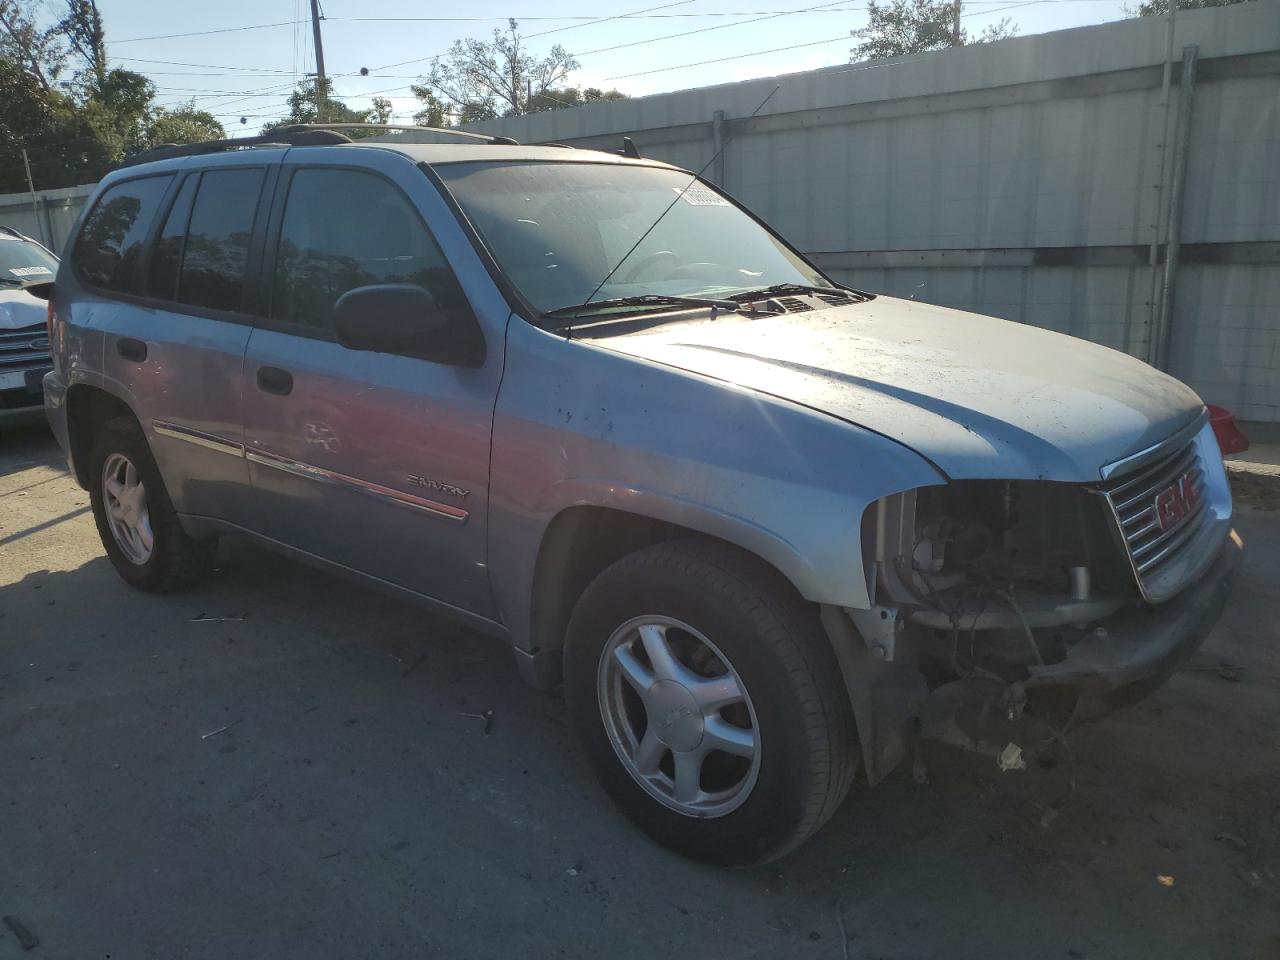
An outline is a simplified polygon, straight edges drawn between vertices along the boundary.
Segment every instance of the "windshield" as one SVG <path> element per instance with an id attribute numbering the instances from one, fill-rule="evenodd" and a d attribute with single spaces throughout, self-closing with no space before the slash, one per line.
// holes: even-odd
<path id="1" fill-rule="evenodd" d="M 25 286 L 52 281 L 57 271 L 57 260 L 42 248 L 33 243 L 16 240 L 0 239 L 0 286 Z"/>
<path id="2" fill-rule="evenodd" d="M 529 302 L 544 314 L 593 301 L 650 295 L 720 298 L 779 284 L 831 285 L 818 273 L 733 203 L 684 172 L 632 165 L 553 162 L 484 162 L 435 166 L 503 270 Z M 624 261 L 604 285 L 599 284 L 625 257 Z"/>

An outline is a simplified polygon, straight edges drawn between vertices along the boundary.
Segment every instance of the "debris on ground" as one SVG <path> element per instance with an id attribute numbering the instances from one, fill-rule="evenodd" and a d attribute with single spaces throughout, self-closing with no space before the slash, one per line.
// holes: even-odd
<path id="1" fill-rule="evenodd" d="M 205 740 L 218 735 L 232 728 L 241 722 L 243 718 L 240 718 L 212 731 L 201 735 L 201 739 Z"/>
<path id="2" fill-rule="evenodd" d="M 484 721 L 483 730 L 483 734 L 488 735 L 492 733 L 495 712 L 492 708 L 488 708 L 481 713 L 474 713 L 460 712 L 460 716 Z"/>
<path id="3" fill-rule="evenodd" d="M 17 938 L 22 949 L 26 951 L 33 949 L 41 942 L 22 922 L 15 917 L 7 915 L 3 917 L 3 923 Z"/>
<path id="4" fill-rule="evenodd" d="M 1171 875 L 1157 875 L 1156 879 L 1159 884 L 1167 888 L 1172 888 L 1175 884 L 1175 878 Z"/>
<path id="5" fill-rule="evenodd" d="M 1226 661 L 1220 661 L 1217 669 L 1217 673 L 1219 677 L 1230 682 L 1238 682 L 1241 680 L 1244 670 L 1242 666 L 1230 663 Z"/>
<path id="6" fill-rule="evenodd" d="M 211 617 L 202 613 L 196 617 L 192 618 L 190 622 L 196 623 L 209 622 L 219 623 L 228 622 L 244 622 L 247 618 L 247 614 L 231 614 L 219 617 Z"/>
<path id="7" fill-rule="evenodd" d="M 1223 832 L 1215 835 L 1214 840 L 1224 844 L 1239 852 L 1244 852 L 1247 848 L 1247 844 L 1244 839 L 1234 834 Z"/>
<path id="8" fill-rule="evenodd" d="M 1021 747 L 1013 742 L 1009 742 L 996 760 L 1001 771 L 1020 770 L 1026 769 L 1026 764 Z"/>

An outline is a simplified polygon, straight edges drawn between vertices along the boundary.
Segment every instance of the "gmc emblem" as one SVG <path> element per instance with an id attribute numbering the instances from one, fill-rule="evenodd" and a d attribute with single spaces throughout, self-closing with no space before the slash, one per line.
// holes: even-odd
<path id="1" fill-rule="evenodd" d="M 1157 493 L 1154 502 L 1157 523 L 1162 532 L 1177 526 L 1185 520 L 1195 509 L 1199 501 L 1199 494 L 1194 484 L 1195 476 L 1194 471 L 1188 471 L 1179 477 L 1169 486 Z"/>

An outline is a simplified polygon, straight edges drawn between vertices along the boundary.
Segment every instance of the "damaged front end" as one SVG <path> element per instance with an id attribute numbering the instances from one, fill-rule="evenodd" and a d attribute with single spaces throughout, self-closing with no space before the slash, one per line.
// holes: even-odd
<path id="1" fill-rule="evenodd" d="M 1002 767 L 1015 767 L 1079 722 L 1095 719 L 1154 690 L 1200 643 L 1219 617 L 1238 570 L 1242 544 L 1230 527 L 1230 498 L 1224 469 L 1210 431 L 1197 425 L 1163 444 L 1102 471 L 1098 484 L 1018 480 L 965 480 L 886 496 L 869 507 L 861 525 L 871 609 L 823 608 L 823 620 L 838 653 L 857 719 L 868 779 L 877 782 L 908 754 L 916 738 L 937 740 L 997 757 Z"/>

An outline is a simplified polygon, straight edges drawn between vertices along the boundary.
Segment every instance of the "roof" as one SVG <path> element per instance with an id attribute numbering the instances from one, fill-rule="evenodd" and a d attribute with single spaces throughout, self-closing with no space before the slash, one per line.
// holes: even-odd
<path id="1" fill-rule="evenodd" d="M 401 153 L 417 163 L 436 165 L 464 162 L 491 161 L 526 161 L 604 163 L 666 167 L 670 165 L 660 161 L 641 158 L 630 158 L 608 152 L 567 147 L 528 145 L 497 145 L 478 143 L 398 143 L 389 138 L 383 140 L 368 139 L 336 146 L 337 149 L 365 149 L 379 147 Z"/>

